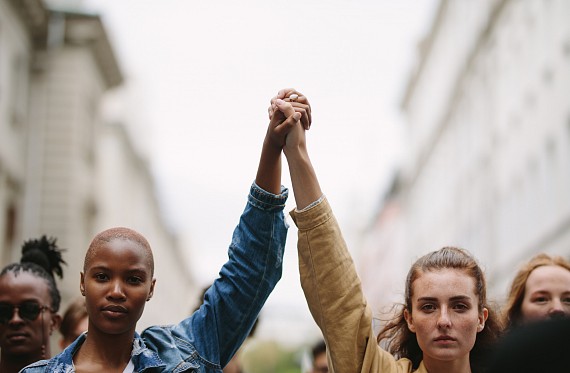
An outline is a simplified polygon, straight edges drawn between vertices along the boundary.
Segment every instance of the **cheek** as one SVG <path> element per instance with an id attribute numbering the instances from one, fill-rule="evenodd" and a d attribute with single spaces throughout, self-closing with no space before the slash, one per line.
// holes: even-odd
<path id="1" fill-rule="evenodd" d="M 465 318 L 465 319 L 458 322 L 458 327 L 462 336 L 463 336 L 466 345 L 470 345 L 472 348 L 476 340 L 478 333 L 479 320 L 476 314 L 474 317 Z"/>
<path id="2" fill-rule="evenodd" d="M 545 311 L 540 307 L 533 303 L 528 300 L 524 299 L 521 305 L 521 315 L 523 319 L 539 317 L 544 314 L 545 314 Z"/>
<path id="3" fill-rule="evenodd" d="M 433 330 L 437 328 L 437 322 L 435 318 L 434 318 L 416 313 L 414 314 L 413 323 L 415 330 L 416 335 L 418 340 L 430 335 L 433 331 Z"/>

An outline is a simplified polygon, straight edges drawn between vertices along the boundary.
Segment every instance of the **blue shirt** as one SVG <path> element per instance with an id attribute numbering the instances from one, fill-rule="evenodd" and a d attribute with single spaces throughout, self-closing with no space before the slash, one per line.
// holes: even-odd
<path id="1" fill-rule="evenodd" d="M 204 302 L 196 312 L 176 325 L 166 326 L 153 326 L 146 329 L 140 334 L 135 333 L 131 356 L 136 372 L 221 372 L 248 335 L 264 303 L 281 277 L 283 253 L 285 245 L 287 226 L 283 211 L 289 191 L 283 186 L 279 195 L 274 195 L 263 190 L 254 183 L 251 188 L 246 207 L 234 232 L 228 254 L 229 258 L 220 271 L 219 276 L 205 293 Z M 87 338 L 84 333 L 62 352 L 49 360 L 43 360 L 30 365 L 20 371 L 26 373 L 49 372 L 74 373 L 73 356 Z"/>

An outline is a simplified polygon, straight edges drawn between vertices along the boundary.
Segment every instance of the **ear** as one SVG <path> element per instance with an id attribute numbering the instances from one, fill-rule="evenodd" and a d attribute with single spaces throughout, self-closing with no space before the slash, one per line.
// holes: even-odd
<path id="1" fill-rule="evenodd" d="M 155 283 L 156 285 L 156 280 L 154 277 L 151 282 L 151 284 L 149 294 L 146 301 L 149 302 L 152 297 L 154 293 Z"/>
<path id="2" fill-rule="evenodd" d="M 49 334 L 51 335 L 55 330 L 59 330 L 62 320 L 62 317 L 58 314 L 54 313 L 51 318 L 49 328 Z"/>
<path id="3" fill-rule="evenodd" d="M 488 319 L 488 315 L 489 313 L 487 308 L 483 308 L 482 312 L 480 312 L 478 319 L 478 323 L 477 332 L 480 332 L 484 330 L 486 320 Z"/>
<path id="4" fill-rule="evenodd" d="M 80 291 L 83 296 L 85 296 L 85 292 L 84 277 L 84 273 L 82 272 L 80 272 Z"/>
<path id="5" fill-rule="evenodd" d="M 413 323 L 413 319 L 411 313 L 406 309 L 404 309 L 404 317 L 407 323 L 408 329 L 411 331 L 409 332 L 415 333 L 416 331 L 415 327 Z"/>

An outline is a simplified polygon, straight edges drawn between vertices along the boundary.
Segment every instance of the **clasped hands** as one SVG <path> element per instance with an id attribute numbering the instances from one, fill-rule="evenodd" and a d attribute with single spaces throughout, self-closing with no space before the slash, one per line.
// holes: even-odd
<path id="1" fill-rule="evenodd" d="M 304 143 L 304 132 L 310 128 L 312 120 L 311 113 L 311 108 L 307 98 L 301 93 L 292 88 L 287 88 L 279 91 L 277 95 L 270 100 L 270 104 L 268 111 L 270 122 L 268 130 L 269 132 L 268 137 L 273 144 L 281 148 L 288 146 L 295 146 Z"/>

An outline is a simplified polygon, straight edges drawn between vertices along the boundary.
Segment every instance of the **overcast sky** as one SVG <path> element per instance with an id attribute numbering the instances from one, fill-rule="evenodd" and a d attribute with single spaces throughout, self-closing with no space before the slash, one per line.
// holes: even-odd
<path id="1" fill-rule="evenodd" d="M 212 281 L 227 258 L 226 253 L 233 229 L 245 204 L 249 187 L 255 176 L 261 146 L 268 122 L 267 113 L 268 100 L 284 87 L 294 87 L 309 97 L 313 110 L 313 125 L 308 135 L 309 150 L 324 192 L 332 204 L 350 246 L 357 246 L 359 233 L 370 220 L 394 167 L 403 154 L 405 126 L 399 105 L 412 68 L 417 62 L 417 45 L 431 23 L 437 0 L 348 0 L 280 1 L 262 0 L 242 1 L 140 0 L 136 1 L 86 0 L 84 5 L 102 14 L 126 80 L 121 94 L 128 98 L 118 112 L 130 128 L 136 143 L 149 159 L 168 221 L 177 230 L 189 253 L 189 266 L 200 285 Z M 260 324 L 260 334 L 284 340 L 286 334 L 304 338 L 315 330 L 299 285 L 296 251 L 296 229 L 292 226 L 289 232 L 283 279 L 269 299 Z M 294 198 L 291 194 L 286 210 L 294 209 Z M 290 187 L 289 177 L 285 171 L 283 184 Z"/>

